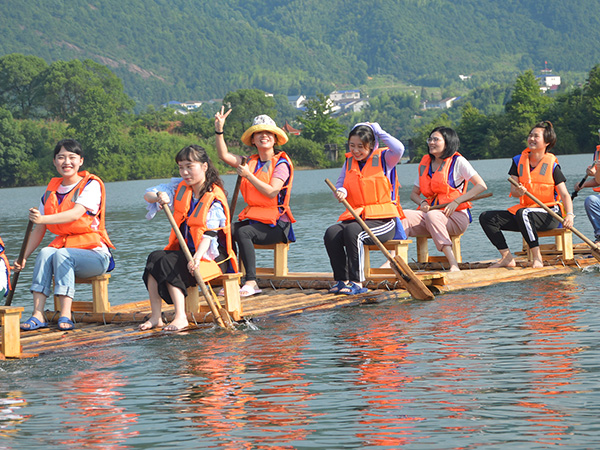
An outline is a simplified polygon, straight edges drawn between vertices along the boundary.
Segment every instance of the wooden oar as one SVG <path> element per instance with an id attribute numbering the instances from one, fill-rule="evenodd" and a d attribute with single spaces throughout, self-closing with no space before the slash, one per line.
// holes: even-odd
<path id="1" fill-rule="evenodd" d="M 230 210 L 230 223 L 233 222 L 233 219 L 237 202 L 238 197 L 242 179 L 242 177 L 238 175 L 234 189 L 231 201 Z M 243 156 L 240 165 L 245 165 L 247 160 L 247 156 Z"/>
<path id="2" fill-rule="evenodd" d="M 469 200 L 468 201 L 470 202 L 485 198 L 487 198 L 493 196 L 493 193 L 489 192 L 490 193 L 483 193 L 475 196 Z M 434 210 L 437 209 L 442 209 L 444 208 L 451 203 L 450 201 L 450 203 L 446 203 L 432 206 L 430 209 Z"/>
<path id="3" fill-rule="evenodd" d="M 588 175 L 586 175 L 578 184 L 580 190 L 586 181 L 588 177 Z M 572 201 L 575 197 L 577 197 L 579 191 L 578 190 L 574 190 L 571 195 L 571 196 Z"/>
<path id="4" fill-rule="evenodd" d="M 369 236 L 375 245 L 379 248 L 389 261 L 392 269 L 398 278 L 404 285 L 408 292 L 415 298 L 419 300 L 430 300 L 434 298 L 433 294 L 427 287 L 414 273 L 405 261 L 399 256 L 393 257 L 381 242 L 369 228 L 368 226 L 350 205 L 347 200 L 343 199 L 342 202 L 344 205 Z M 324 179 L 326 183 L 335 194 L 336 187 L 328 179 Z"/>
<path id="5" fill-rule="evenodd" d="M 30 236 L 33 226 L 33 222 L 30 220 L 27 225 L 25 234 L 24 238 L 19 254 L 17 261 L 21 266 L 23 262 L 24 255 Z M 13 271 L 13 274 L 11 282 L 11 288 L 8 294 L 5 302 L 5 306 L 11 306 L 12 301 L 18 280 L 20 271 Z"/>
<path id="6" fill-rule="evenodd" d="M 595 244 L 588 238 L 576 229 L 571 226 L 570 230 L 586 243 L 590 247 L 592 255 L 600 262 L 600 247 Z M 524 193 L 553 217 L 563 224 L 564 219 L 546 205 L 539 200 L 532 194 L 527 191 Z M 519 185 L 511 176 L 507 180 L 515 186 L 518 187 Z"/>
<path id="7" fill-rule="evenodd" d="M 213 315 L 215 321 L 221 328 L 232 327 L 232 322 L 226 310 L 222 308 L 217 308 L 211 294 L 205 284 L 200 273 L 199 269 L 195 269 L 194 275 L 199 286 Z M 168 205 L 166 203 L 163 208 L 172 227 L 178 239 L 181 249 L 184 253 L 188 262 L 193 261 L 193 257 L 177 224 L 174 219 L 171 211 Z M 225 323 L 225 322 L 227 322 L 227 327 Z"/>

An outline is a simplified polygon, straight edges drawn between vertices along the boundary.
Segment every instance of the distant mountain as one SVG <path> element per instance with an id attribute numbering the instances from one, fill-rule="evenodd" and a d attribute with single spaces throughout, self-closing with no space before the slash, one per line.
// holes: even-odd
<path id="1" fill-rule="evenodd" d="M 555 71 L 588 72 L 600 59 L 600 0 L 580 0 L 576 2 L 515 0 L 222 0 L 5 0 L 0 3 L 0 54 L 19 53 L 36 55 L 48 61 L 90 58 L 111 68 L 124 82 L 126 91 L 141 107 L 173 100 L 204 100 L 223 97 L 227 92 L 241 88 L 257 88 L 280 94 L 308 94 L 358 86 L 364 83 L 369 75 L 388 75 L 411 83 L 444 84 L 463 74 L 480 73 L 491 79 L 542 66 L 546 60 Z"/>

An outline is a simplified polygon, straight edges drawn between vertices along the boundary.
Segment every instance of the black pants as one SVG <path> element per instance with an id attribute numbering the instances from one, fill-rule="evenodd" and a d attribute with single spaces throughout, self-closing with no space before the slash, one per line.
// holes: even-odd
<path id="1" fill-rule="evenodd" d="M 545 231 L 557 228 L 560 222 L 545 211 L 545 209 L 532 207 L 533 208 L 520 208 L 515 215 L 506 210 L 495 210 L 483 212 L 479 218 L 479 222 L 488 238 L 498 250 L 507 250 L 508 246 L 502 231 L 515 231 L 520 232 L 530 248 L 538 247 L 539 243 L 537 231 Z M 560 213 L 559 207 L 555 207 L 555 212 Z"/>
<path id="2" fill-rule="evenodd" d="M 348 221 L 339 222 L 329 227 L 324 236 L 324 241 L 334 275 L 334 280 L 339 281 L 348 281 L 360 282 L 364 281 L 364 244 L 370 245 L 374 244 L 368 234 L 364 231 L 359 223 L 353 220 Z M 383 219 L 381 220 L 365 220 L 366 223 L 375 236 L 383 243 L 393 238 L 396 230 L 396 224 L 395 219 Z"/>

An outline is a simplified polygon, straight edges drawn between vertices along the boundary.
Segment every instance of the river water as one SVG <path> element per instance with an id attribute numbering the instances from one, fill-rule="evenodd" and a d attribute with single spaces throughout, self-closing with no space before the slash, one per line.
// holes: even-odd
<path id="1" fill-rule="evenodd" d="M 278 449 L 397 448 L 434 449 L 465 448 L 595 448 L 600 436 L 600 348 L 598 344 L 598 266 L 579 274 L 514 283 L 442 295 L 430 302 L 394 302 L 305 314 L 291 318 L 262 320 L 232 332 L 211 329 L 47 354 L 35 359 L 0 362 L 0 449 L 26 449 L 49 445 L 59 449 L 126 449 L 269 448 Z M 162 215 L 147 222 L 142 197 L 145 188 L 157 184 L 157 180 L 107 183 L 107 227 L 115 245 L 117 265 L 108 288 L 111 305 L 148 298 L 141 277 L 146 254 L 166 244 L 170 225 Z M 291 271 L 331 271 L 321 239 L 326 228 L 335 221 L 341 210 L 323 179 L 336 180 L 339 169 L 296 172 L 292 203 L 298 240 L 290 249 L 289 264 Z M 507 177 L 509 159 L 472 162 L 495 195 L 474 204 L 474 221 L 462 240 L 464 261 L 495 259 L 498 254 L 485 237 L 476 220 L 482 210 L 510 207 Z M 26 224 L 27 208 L 37 205 L 44 187 L 0 189 L 0 230 L 11 262 L 17 257 Z M 584 174 L 591 155 L 560 156 L 570 189 Z M 31 310 L 30 281 L 33 256 L 20 278 L 13 305 L 25 306 L 25 319 Z M 411 207 L 408 197 L 418 167 L 413 164 L 399 165 L 403 205 Z M 582 205 L 587 191 L 575 200 L 576 227 L 589 237 L 594 237 Z M 520 249 L 521 238 L 515 232 L 508 237 L 511 249 Z M 228 191 L 233 191 L 234 176 L 224 176 Z M 90 293 L 82 288 L 75 297 L 89 298 Z M 417 258 L 413 244 L 408 257 Z M 259 254 L 259 262 L 272 256 Z"/>

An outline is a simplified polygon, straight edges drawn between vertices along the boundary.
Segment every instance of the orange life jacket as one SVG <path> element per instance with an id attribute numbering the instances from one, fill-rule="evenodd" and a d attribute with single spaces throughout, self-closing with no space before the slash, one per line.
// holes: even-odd
<path id="1" fill-rule="evenodd" d="M 104 184 L 100 178 L 86 171 L 82 171 L 77 174 L 83 178 L 73 189 L 64 196 L 62 201 L 59 205 L 56 191 L 64 179 L 60 177 L 52 178 L 44 195 L 44 215 L 56 214 L 73 208 L 77 199 L 90 180 L 96 180 L 101 186 L 101 199 L 98 213 L 94 215 L 86 212 L 78 219 L 72 222 L 60 224 L 49 224 L 45 227 L 57 236 L 48 246 L 58 248 L 68 247 L 73 248 L 92 249 L 100 247 L 103 243 L 109 247 L 114 248 L 105 229 L 105 191 Z M 97 230 L 93 229 L 92 225 L 96 216 L 99 222 Z"/>
<path id="2" fill-rule="evenodd" d="M 431 206 L 449 203 L 460 196 L 463 192 L 457 188 L 451 186 L 449 182 L 450 178 L 454 179 L 453 172 L 454 162 L 461 154 L 457 152 L 443 160 L 440 166 L 431 176 L 429 175 L 432 159 L 429 154 L 424 155 L 419 165 L 419 187 L 421 192 L 426 198 L 427 203 Z M 465 202 L 460 204 L 456 209 L 458 211 L 471 208 L 471 202 Z"/>
<path id="3" fill-rule="evenodd" d="M 275 225 L 280 217 L 286 213 L 292 223 L 295 222 L 289 205 L 293 180 L 293 165 L 289 157 L 285 152 L 281 151 L 270 160 L 264 163 L 260 169 L 256 171 L 259 159 L 257 154 L 250 156 L 248 160 L 249 170 L 260 180 L 269 184 L 276 166 L 280 159 L 284 159 L 288 163 L 290 174 L 289 179 L 286 184 L 282 187 L 283 195 L 282 197 L 281 192 L 273 198 L 268 198 L 259 191 L 244 177 L 241 182 L 240 190 L 247 205 L 241 212 L 238 217 L 240 221 L 248 219 L 258 221 L 266 224 Z M 282 203 L 279 202 L 283 196 Z"/>
<path id="4" fill-rule="evenodd" d="M 10 269 L 10 264 L 5 252 L 4 242 L 0 236 L 0 258 L 4 261 L 6 269 L 7 282 L 8 290 L 11 290 Z"/>
<path id="5" fill-rule="evenodd" d="M 185 222 L 189 229 L 189 233 L 193 241 L 195 249 L 198 249 L 206 231 L 209 231 L 207 227 L 207 219 L 208 213 L 214 201 L 218 201 L 222 204 L 226 218 L 229 218 L 229 208 L 227 202 L 227 198 L 223 190 L 217 185 L 212 185 L 212 191 L 206 192 L 196 205 L 194 210 L 190 211 L 193 190 L 182 181 L 178 186 L 175 193 L 174 202 L 174 212 L 173 216 L 178 226 Z M 210 231 L 222 231 L 225 237 L 225 245 L 229 261 L 234 271 L 238 272 L 237 260 L 233 249 L 229 219 L 225 221 L 225 226 Z M 200 272 L 204 281 L 208 281 L 223 274 L 218 263 L 214 261 L 210 261 L 202 259 L 200 265 Z M 169 241 L 164 250 L 180 250 L 180 245 L 175 232 L 171 230 Z"/>
<path id="6" fill-rule="evenodd" d="M 600 145 L 598 145 L 594 153 L 594 161 L 599 160 L 600 158 Z M 596 192 L 600 192 L 600 186 L 596 187 L 592 189 Z"/>
<path id="7" fill-rule="evenodd" d="M 361 171 L 359 164 L 349 151 L 346 155 L 346 172 L 343 186 L 347 191 L 346 199 L 352 208 L 364 219 L 383 219 L 400 217 L 401 207 L 392 201 L 392 194 L 394 189 L 396 190 L 394 197 L 396 200 L 398 183 L 394 188 L 390 180 L 386 175 L 383 166 L 382 151 L 388 149 L 384 147 L 373 150 L 366 160 Z M 339 217 L 337 221 L 353 220 L 354 216 L 346 209 Z"/>
<path id="8" fill-rule="evenodd" d="M 557 192 L 554 181 L 553 174 L 554 166 L 559 162 L 553 153 L 545 153 L 545 154 L 535 168 L 531 170 L 529 161 L 530 149 L 528 148 L 521 153 L 518 165 L 518 181 L 534 196 L 543 203 L 550 207 L 560 203 L 557 199 Z M 535 202 L 526 195 L 520 196 L 520 203 L 509 208 L 508 211 L 515 215 L 520 208 L 539 206 Z"/>

